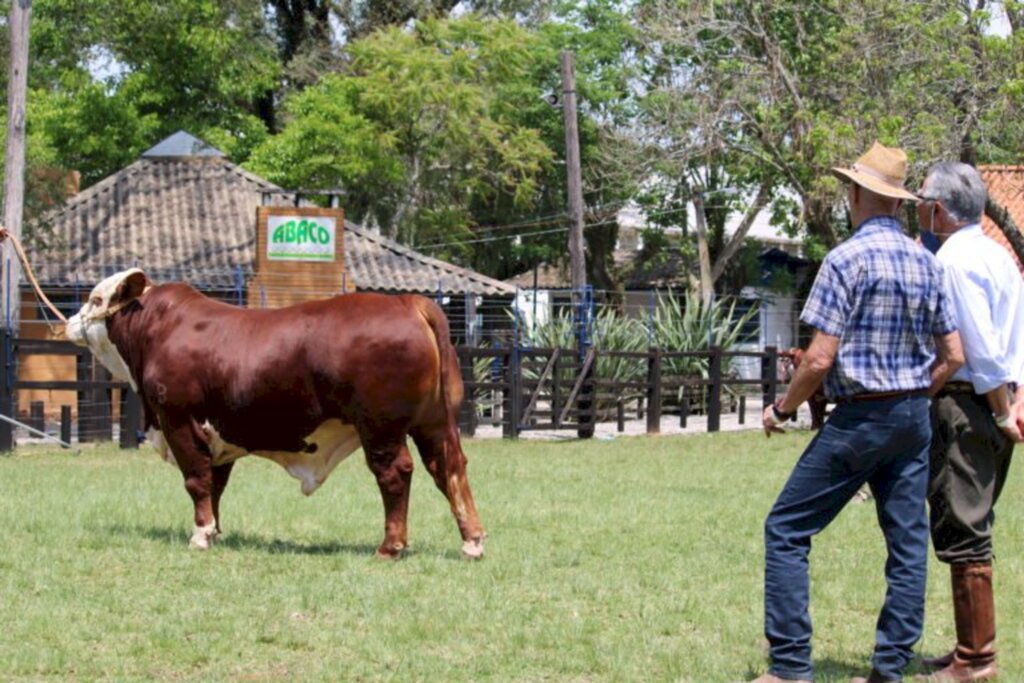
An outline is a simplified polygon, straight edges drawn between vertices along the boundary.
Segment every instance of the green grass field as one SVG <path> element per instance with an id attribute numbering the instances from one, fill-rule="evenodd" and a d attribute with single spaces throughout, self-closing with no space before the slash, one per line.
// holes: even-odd
<path id="1" fill-rule="evenodd" d="M 274 464 L 253 457 L 239 463 L 222 505 L 224 537 L 211 552 L 188 551 L 192 509 L 178 473 L 145 447 L 137 454 L 102 445 L 75 457 L 60 451 L 26 448 L 0 460 L 0 680 L 235 681 L 738 681 L 760 674 L 766 666 L 762 629 L 762 523 L 765 515 L 809 435 L 805 432 L 771 438 L 745 433 L 558 443 L 469 441 L 470 479 L 489 536 L 486 559 L 475 563 L 460 559 L 460 541 L 446 503 L 419 466 L 410 511 L 410 553 L 397 564 L 373 559 L 384 528 L 378 490 L 360 455 L 342 464 L 320 491 L 307 500 L 297 484 Z M 866 669 L 883 590 L 883 546 L 872 503 L 851 504 L 816 542 L 811 558 L 817 680 L 841 681 Z M 1021 521 L 1024 506 L 1020 473 L 1011 471 L 997 526 L 997 610 L 1004 681 L 1024 680 L 1024 576 Z M 947 568 L 932 561 L 926 633 L 919 649 L 931 655 L 953 642 Z"/>

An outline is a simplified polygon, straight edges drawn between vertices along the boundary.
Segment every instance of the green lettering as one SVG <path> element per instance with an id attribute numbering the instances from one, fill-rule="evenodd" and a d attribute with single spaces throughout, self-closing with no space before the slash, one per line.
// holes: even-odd
<path id="1" fill-rule="evenodd" d="M 326 245 L 330 243 L 330 234 L 328 230 L 323 225 L 317 225 L 317 232 L 319 239 L 320 243 Z"/>
<path id="2" fill-rule="evenodd" d="M 282 224 L 277 227 L 274 231 L 272 241 L 273 243 L 277 243 L 281 242 L 285 240 L 284 225 Z"/>
<path id="3" fill-rule="evenodd" d="M 288 221 L 285 225 L 285 243 L 295 243 L 296 225 L 295 221 Z"/>

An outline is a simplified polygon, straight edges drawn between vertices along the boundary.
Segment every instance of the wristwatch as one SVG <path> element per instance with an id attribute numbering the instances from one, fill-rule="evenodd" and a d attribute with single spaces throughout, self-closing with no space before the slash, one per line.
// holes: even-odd
<path id="1" fill-rule="evenodd" d="M 781 410 L 779 406 L 781 405 L 783 399 L 779 398 L 776 402 L 772 404 L 772 410 L 774 418 L 779 422 L 783 422 L 792 418 L 796 413 L 796 411 L 790 412 L 785 412 Z"/>

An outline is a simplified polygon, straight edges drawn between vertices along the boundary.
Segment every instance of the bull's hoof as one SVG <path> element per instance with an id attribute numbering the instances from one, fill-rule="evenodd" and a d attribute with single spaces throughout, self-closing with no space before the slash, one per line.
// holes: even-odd
<path id="1" fill-rule="evenodd" d="M 462 551 L 466 558 L 474 560 L 482 559 L 484 555 L 484 537 L 481 537 L 464 541 Z"/>
<path id="2" fill-rule="evenodd" d="M 391 561 L 396 561 L 402 558 L 404 546 L 400 546 L 390 547 L 382 546 L 377 549 L 375 557 L 380 560 Z"/>
<path id="3" fill-rule="evenodd" d="M 202 527 L 195 527 L 189 543 L 190 549 L 197 550 L 207 550 L 214 544 L 219 533 L 215 524 Z"/>

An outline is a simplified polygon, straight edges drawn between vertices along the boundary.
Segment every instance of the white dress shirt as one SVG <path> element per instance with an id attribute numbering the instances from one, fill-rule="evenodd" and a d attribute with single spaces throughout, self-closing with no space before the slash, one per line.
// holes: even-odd
<path id="1" fill-rule="evenodd" d="M 958 229 L 942 245 L 936 256 L 943 266 L 947 293 L 953 305 L 967 363 L 953 375 L 952 380 L 973 383 L 976 393 L 986 393 L 1007 382 L 1024 383 L 1024 279 L 1013 260 L 1003 247 L 984 234 L 979 223 Z"/>

